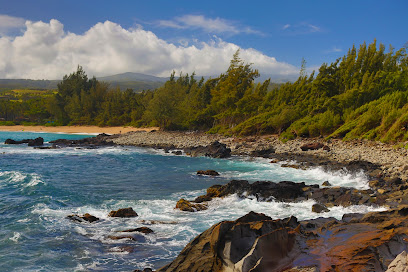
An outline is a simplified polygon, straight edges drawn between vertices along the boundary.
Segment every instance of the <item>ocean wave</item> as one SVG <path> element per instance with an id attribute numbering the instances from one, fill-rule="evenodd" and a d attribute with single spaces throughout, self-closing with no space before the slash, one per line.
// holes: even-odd
<path id="1" fill-rule="evenodd" d="M 32 174 L 28 174 L 22 173 L 18 171 L 3 171 L 1 172 L 0 173 L 0 187 L 1 187 L 8 184 L 15 185 L 20 184 L 24 187 L 33 187 L 39 184 L 44 184 L 46 183 L 42 180 L 40 175 L 34 173 Z"/>

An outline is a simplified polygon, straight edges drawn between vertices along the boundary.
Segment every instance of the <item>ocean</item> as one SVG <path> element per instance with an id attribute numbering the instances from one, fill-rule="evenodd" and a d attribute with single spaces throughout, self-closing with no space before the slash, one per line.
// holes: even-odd
<path id="1" fill-rule="evenodd" d="M 304 170 L 280 167 L 279 163 L 273 164 L 267 159 L 236 157 L 225 159 L 179 156 L 148 148 L 128 147 L 106 147 L 95 149 L 67 148 L 46 150 L 33 148 L 26 145 L 4 145 L 6 138 L 18 140 L 30 138 L 43 137 L 46 142 L 60 138 L 79 139 L 91 135 L 83 135 L 19 132 L 0 132 L 0 271 L 131 271 L 148 267 L 157 269 L 173 260 L 190 240 L 214 224 L 223 220 L 234 220 L 250 211 L 261 212 L 275 219 L 296 216 L 299 220 L 315 218 L 319 216 L 341 218 L 343 214 L 353 212 L 365 212 L 383 209 L 362 206 L 340 207 L 331 208 L 329 213 L 318 214 L 311 212 L 313 201 L 297 203 L 269 202 L 259 202 L 252 198 L 240 199 L 235 195 L 211 201 L 208 210 L 192 213 L 173 209 L 180 198 L 192 199 L 205 193 L 207 188 L 215 184 L 224 184 L 233 179 L 280 181 L 284 180 L 320 184 L 327 180 L 334 186 L 347 186 L 361 189 L 368 188 L 368 181 L 362 172 L 352 175 L 343 171 L 328 173 L 319 168 Z M 133 239 L 111 239 L 112 236 L 122 235 L 118 231 L 145 226 L 153 230 L 152 234 L 136 234 Z M 133 218 L 108 218 L 109 211 L 131 206 L 140 216 Z M 89 213 L 101 219 L 94 223 L 79 223 L 67 219 L 68 215 Z M 197 170 L 213 169 L 220 173 L 220 177 L 200 177 L 195 174 Z"/>

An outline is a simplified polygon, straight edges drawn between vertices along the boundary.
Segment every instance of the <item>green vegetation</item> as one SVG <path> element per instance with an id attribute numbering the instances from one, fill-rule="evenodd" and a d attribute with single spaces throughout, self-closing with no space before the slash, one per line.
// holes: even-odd
<path id="1" fill-rule="evenodd" d="M 197 130 L 230 135 L 279 134 L 282 139 L 286 140 L 298 137 L 311 137 L 322 136 L 348 139 L 361 138 L 390 142 L 408 140 L 408 58 L 405 47 L 395 51 L 391 46 L 386 53 L 385 46 L 375 41 L 367 46 L 364 42 L 358 49 L 353 46 L 344 57 L 330 64 L 323 63 L 316 76 L 314 72 L 308 77 L 305 68 L 306 63 L 303 59 L 299 78 L 295 82 L 276 85 L 267 80 L 257 84 L 254 80 L 260 76 L 258 72 L 239 58 L 239 50 L 233 57 L 227 71 L 216 78 L 207 80 L 195 78 L 195 74 L 181 74 L 177 79 L 173 71 L 168 81 L 154 91 L 146 91 L 136 93 L 129 89 L 123 92 L 118 89 L 110 89 L 108 85 L 95 79 L 88 79 L 81 67 L 58 84 L 58 92 L 38 95 L 25 100 L 14 95 L 15 99 L 0 98 L 0 117 L 2 121 L 26 121 L 57 124 L 90 124 L 102 126 L 124 125 L 143 126 L 159 126 L 164 129 L 173 130 Z"/>

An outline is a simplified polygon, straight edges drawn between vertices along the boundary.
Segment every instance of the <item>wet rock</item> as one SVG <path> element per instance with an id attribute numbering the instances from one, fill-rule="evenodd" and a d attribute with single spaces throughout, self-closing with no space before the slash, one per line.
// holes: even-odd
<path id="1" fill-rule="evenodd" d="M 6 139 L 5 144 L 23 144 L 27 143 L 29 147 L 30 146 L 39 146 L 43 145 L 44 141 L 45 140 L 41 137 L 37 137 L 39 138 L 32 139 L 28 139 L 20 140 L 21 141 L 10 139 Z"/>
<path id="2" fill-rule="evenodd" d="M 54 144 L 59 147 L 74 147 L 91 148 L 95 148 L 105 146 L 113 146 L 117 145 L 113 142 L 107 140 L 111 137 L 109 136 L 105 136 L 108 134 L 100 134 L 95 137 L 92 137 L 76 140 L 59 139 L 52 141 L 49 143 Z"/>
<path id="3" fill-rule="evenodd" d="M 328 181 L 324 181 L 322 184 L 322 186 L 332 186 L 330 182 Z"/>
<path id="4" fill-rule="evenodd" d="M 208 208 L 206 204 L 193 203 L 189 201 L 184 199 L 180 199 L 177 203 L 175 208 L 183 211 L 194 212 L 198 211 L 205 210 Z"/>
<path id="5" fill-rule="evenodd" d="M 86 221 L 90 223 L 96 222 L 96 221 L 100 220 L 100 219 L 88 213 L 87 213 L 82 216 L 76 215 L 68 215 L 67 218 L 73 221 L 79 222 L 83 222 Z"/>
<path id="6" fill-rule="evenodd" d="M 319 203 L 315 204 L 312 207 L 312 212 L 319 213 L 325 212 L 329 212 L 330 210 L 325 206 L 321 204 L 317 204 Z"/>
<path id="7" fill-rule="evenodd" d="M 138 269 L 134 270 L 134 272 L 155 272 L 150 268 L 146 268 L 142 270 Z"/>
<path id="8" fill-rule="evenodd" d="M 282 164 L 281 167 L 286 168 L 300 169 L 301 167 L 300 165 L 294 164 Z"/>
<path id="9" fill-rule="evenodd" d="M 42 146 L 44 143 L 44 139 L 41 137 L 36 138 L 31 140 L 29 140 L 28 145 L 29 146 Z"/>
<path id="10" fill-rule="evenodd" d="M 140 228 L 129 229 L 121 231 L 119 232 L 140 232 L 145 234 L 149 234 L 154 232 L 154 231 L 147 227 L 138 227 Z"/>
<path id="11" fill-rule="evenodd" d="M 211 144 L 207 146 L 204 146 L 192 147 L 184 151 L 189 154 L 193 157 L 202 156 L 206 156 L 216 158 L 226 158 L 231 156 L 231 149 L 227 148 L 226 144 L 223 144 L 217 141 L 216 141 Z"/>
<path id="12" fill-rule="evenodd" d="M 177 155 L 182 155 L 182 151 L 178 150 L 174 151 L 172 151 L 172 154 Z"/>
<path id="13" fill-rule="evenodd" d="M 112 211 L 109 213 L 109 217 L 136 217 L 139 215 L 132 209 L 134 208 L 128 207 L 130 208 L 126 208 L 120 209 L 116 211 Z"/>
<path id="14" fill-rule="evenodd" d="M 309 144 L 305 144 L 300 147 L 302 151 L 315 150 L 325 147 L 324 146 L 322 143 L 307 143 Z"/>
<path id="15" fill-rule="evenodd" d="M 197 175 L 201 175 L 214 176 L 219 176 L 219 173 L 217 171 L 213 170 L 199 170 L 198 172 L 197 170 Z"/>

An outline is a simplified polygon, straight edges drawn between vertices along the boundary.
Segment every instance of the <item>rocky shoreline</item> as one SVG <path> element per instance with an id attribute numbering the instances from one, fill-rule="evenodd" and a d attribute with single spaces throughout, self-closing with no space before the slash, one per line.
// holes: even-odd
<path id="1" fill-rule="evenodd" d="M 355 141 L 345 142 L 335 139 L 327 141 L 320 139 L 299 139 L 283 143 L 275 136 L 235 138 L 191 132 L 138 131 L 114 135 L 102 135 L 77 141 L 58 140 L 53 143 L 53 148 L 71 147 L 88 148 L 117 145 L 147 147 L 163 149 L 176 155 L 205 156 L 223 158 L 234 155 L 269 158 L 271 163 L 281 162 L 280 166 L 305 169 L 311 167 L 322 167 L 327 171 L 335 171 L 343 169 L 354 173 L 362 171 L 367 175 L 370 188 L 366 190 L 318 185 L 309 185 L 289 181 L 273 182 L 261 181 L 250 183 L 244 180 L 233 180 L 224 185 L 214 185 L 207 189 L 207 194 L 192 200 L 180 199 L 174 207 L 188 213 L 207 209 L 207 202 L 217 197 L 224 197 L 231 194 L 236 194 L 240 197 L 255 196 L 258 201 L 272 201 L 296 202 L 311 199 L 315 201 L 313 212 L 324 212 L 334 206 L 371 205 L 387 207 L 388 211 L 363 214 L 345 214 L 341 220 L 333 218 L 321 218 L 299 222 L 295 217 L 279 220 L 275 220 L 263 214 L 250 213 L 234 221 L 224 221 L 214 225 L 191 241 L 174 261 L 157 271 L 288 271 L 406 271 L 396 267 L 407 268 L 408 233 L 408 166 L 405 162 L 408 152 L 405 148 L 400 148 L 387 144 L 365 141 Z M 72 220 L 79 222 L 93 222 L 98 219 L 88 214 L 81 216 L 75 215 L 67 216 Z M 217 171 L 207 170 L 196 174 L 217 175 Z"/>
<path id="2" fill-rule="evenodd" d="M 252 190 L 260 196 L 260 201 L 265 201 L 269 194 L 275 198 L 290 193 L 285 186 L 294 187 L 295 195 L 286 196 L 285 200 L 293 201 L 310 197 L 317 202 L 316 212 L 325 212 L 326 206 L 359 204 L 370 205 L 381 205 L 388 207 L 388 211 L 365 214 L 350 214 L 343 216 L 342 221 L 331 218 L 322 218 L 298 222 L 294 217 L 281 220 L 274 220 L 264 215 L 251 213 L 235 221 L 225 221 L 215 225 L 191 241 L 174 261 L 158 271 L 332 271 L 386 271 L 390 264 L 390 271 L 403 271 L 395 268 L 395 263 L 403 267 L 406 262 L 408 215 L 406 206 L 408 202 L 408 165 L 406 161 L 408 149 L 378 142 L 358 140 L 346 142 L 336 139 L 298 139 L 284 143 L 274 135 L 270 136 L 235 138 L 191 132 L 189 133 L 154 131 L 151 132 L 134 132 L 118 136 L 111 140 L 116 144 L 158 148 L 168 151 L 179 149 L 190 155 L 189 151 L 200 146 L 208 146 L 216 141 L 225 145 L 232 155 L 249 156 L 269 158 L 272 162 L 287 161 L 282 166 L 299 168 L 322 167 L 327 171 L 346 169 L 350 171 L 364 171 L 370 181 L 370 189 L 361 191 L 349 188 L 322 188 L 300 184 L 249 184 L 245 181 L 232 181 L 228 185 L 211 187 L 207 190 L 207 194 L 192 201 L 181 199 L 175 207 L 190 212 L 206 209 L 206 201 L 210 201 L 213 197 L 222 197 L 226 192 L 242 194 Z M 260 185 L 266 188 L 251 188 Z M 235 186 L 234 191 L 229 189 Z"/>
<path id="3" fill-rule="evenodd" d="M 397 177 L 407 181 L 408 177 L 408 164 L 406 163 L 408 155 L 408 150 L 402 147 L 407 143 L 402 143 L 400 148 L 394 145 L 377 142 L 361 140 L 356 140 L 345 142 L 338 139 L 332 139 L 326 142 L 323 138 L 305 139 L 296 139 L 283 143 L 276 135 L 241 137 L 237 138 L 233 137 L 226 137 L 219 135 L 213 135 L 197 132 L 176 132 L 156 131 L 154 130 L 149 132 L 143 131 L 131 132 L 124 134 L 114 135 L 112 140 L 115 144 L 168 149 L 186 149 L 199 146 L 206 146 L 216 141 L 224 144 L 231 149 L 231 155 L 252 156 L 257 156 L 256 151 L 267 150 L 274 150 L 267 157 L 272 159 L 294 161 L 306 167 L 317 165 L 338 164 L 337 168 L 341 168 L 342 165 L 347 165 L 351 162 L 362 161 L 370 163 L 380 170 L 383 177 L 393 178 Z M 311 143 L 321 143 L 328 148 L 321 148 L 314 150 L 302 151 L 301 146 Z"/>

